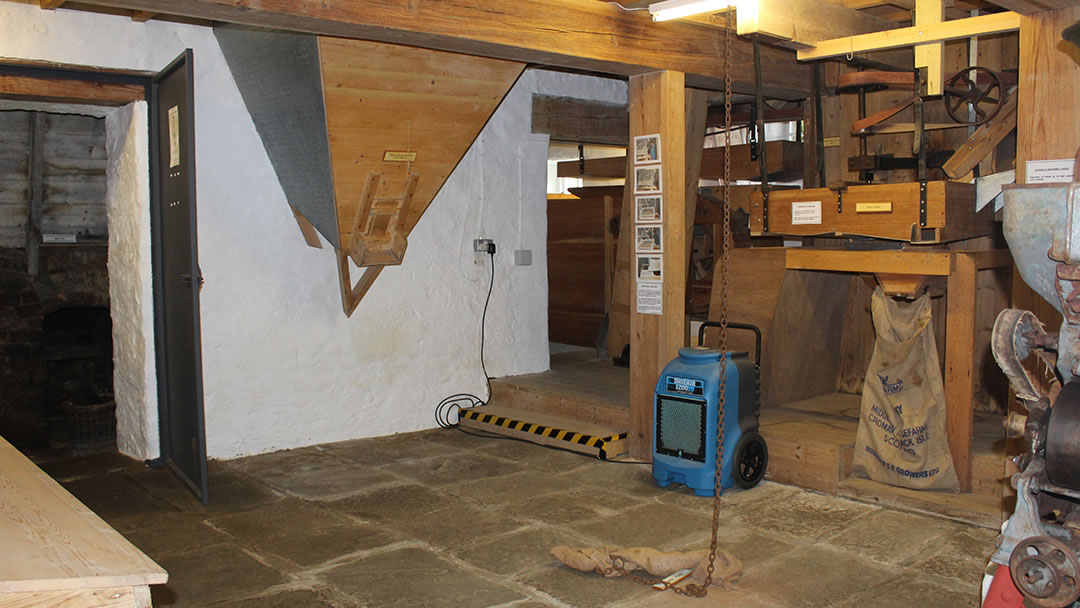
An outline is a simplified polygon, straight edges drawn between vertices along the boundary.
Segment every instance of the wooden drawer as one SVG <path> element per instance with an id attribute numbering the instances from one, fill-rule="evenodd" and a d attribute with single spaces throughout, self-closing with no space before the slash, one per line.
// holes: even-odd
<path id="1" fill-rule="evenodd" d="M 751 195 L 750 227 L 752 236 L 777 235 L 838 235 L 847 234 L 920 243 L 936 243 L 966 239 L 991 234 L 994 223 L 993 208 L 989 205 L 977 214 L 974 209 L 975 188 L 974 184 L 946 181 L 932 181 L 927 184 L 926 226 L 920 228 L 920 187 L 917 182 L 850 186 L 839 198 L 837 193 L 825 188 L 770 192 L 768 207 L 768 230 L 765 231 L 763 195 L 757 191 Z"/>

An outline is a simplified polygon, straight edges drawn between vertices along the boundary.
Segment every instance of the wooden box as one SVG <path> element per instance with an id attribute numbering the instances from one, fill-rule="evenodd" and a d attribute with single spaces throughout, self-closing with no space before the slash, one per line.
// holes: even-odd
<path id="1" fill-rule="evenodd" d="M 752 236 L 779 235 L 855 235 L 920 243 L 938 243 L 966 239 L 991 234 L 994 223 L 993 207 L 989 204 L 977 213 L 974 208 L 975 184 L 947 181 L 930 181 L 927 185 L 925 226 L 920 226 L 920 184 L 916 182 L 888 184 L 854 185 L 840 193 L 824 188 L 770 192 L 767 211 L 762 194 L 758 192 L 751 194 L 750 227 Z M 769 221 L 765 224 L 766 210 Z"/>

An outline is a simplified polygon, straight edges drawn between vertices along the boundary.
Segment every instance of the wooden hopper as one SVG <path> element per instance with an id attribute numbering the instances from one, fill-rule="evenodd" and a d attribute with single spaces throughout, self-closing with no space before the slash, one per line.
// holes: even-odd
<path id="1" fill-rule="evenodd" d="M 413 228 L 525 67 L 522 63 L 381 43 L 230 27 L 215 28 L 220 45 L 305 238 L 310 246 L 322 247 L 316 231 L 336 249 L 341 282 L 343 310 L 350 315 L 384 266 L 401 264 Z M 367 270 L 355 286 L 349 275 L 350 262 Z"/>

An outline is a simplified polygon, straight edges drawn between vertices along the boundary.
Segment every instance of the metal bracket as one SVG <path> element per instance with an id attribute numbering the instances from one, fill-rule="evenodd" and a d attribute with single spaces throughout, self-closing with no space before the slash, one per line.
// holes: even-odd
<path id="1" fill-rule="evenodd" d="M 757 128 L 758 118 L 758 109 L 756 104 L 750 104 L 750 116 L 749 121 L 753 128 L 749 129 L 748 138 L 750 153 L 750 159 L 752 163 L 758 161 L 760 154 L 760 145 Z"/>
<path id="2" fill-rule="evenodd" d="M 927 198 L 928 184 L 927 180 L 924 179 L 919 182 L 920 188 L 920 218 L 919 220 L 921 228 L 925 228 L 927 224 Z"/>
<path id="3" fill-rule="evenodd" d="M 763 198 L 762 219 L 763 226 L 762 227 L 762 232 L 769 232 L 769 190 L 763 190 L 762 193 Z"/>
<path id="4" fill-rule="evenodd" d="M 841 190 L 837 192 L 837 213 L 842 215 L 843 207 L 843 191 Z"/>
<path id="5" fill-rule="evenodd" d="M 585 161 L 584 148 L 583 144 L 578 144 L 579 158 L 579 175 L 584 175 L 586 170 L 585 167 Z"/>

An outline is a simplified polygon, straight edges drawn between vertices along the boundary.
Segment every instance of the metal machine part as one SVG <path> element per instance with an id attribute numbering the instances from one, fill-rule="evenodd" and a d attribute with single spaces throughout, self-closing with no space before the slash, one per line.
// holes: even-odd
<path id="1" fill-rule="evenodd" d="M 995 359 L 1007 375 L 1028 415 L 1010 414 L 1004 425 L 1010 437 L 1022 436 L 1024 452 L 1014 459 L 1020 470 L 1011 480 L 1017 491 L 1016 507 L 1000 536 L 992 562 L 1008 568 L 1015 587 L 1024 597 L 1024 605 L 1057 608 L 1073 607 L 1080 596 L 1080 461 L 1080 377 L 1080 181 L 1069 184 L 1040 184 L 1007 186 L 1004 193 L 1004 233 L 1015 263 L 1024 281 L 1064 315 L 1058 334 L 1047 334 L 1032 312 L 1003 310 L 994 326 L 992 344 Z M 1041 382 L 1029 375 L 1022 363 L 1032 352 L 1039 356 L 1046 368 L 1047 377 Z M 1065 39 L 1080 47 L 1080 22 L 1063 32 Z M 1080 179 L 1080 171 L 1074 171 L 1074 179 Z M 1075 166 L 1080 169 L 1080 151 Z"/>
<path id="2" fill-rule="evenodd" d="M 1026 539 L 1017 545 L 1010 560 L 1010 569 L 1014 584 L 1031 602 L 1039 606 L 1054 607 L 1071 605 L 1080 595 L 1080 564 L 1073 550 L 1060 541 L 1048 536 L 1039 536 Z"/>
<path id="3" fill-rule="evenodd" d="M 1005 193 L 1004 231 L 1015 261 L 1025 281 L 1063 313 L 1064 321 L 1058 333 L 1047 333 L 1032 312 L 1009 309 L 1001 312 L 995 323 L 992 340 L 994 355 L 1028 414 L 1013 413 L 1004 423 L 1009 436 L 1023 438 L 1023 453 L 1014 460 L 1021 471 L 1011 479 L 1017 491 L 1017 505 L 1000 538 L 992 562 L 1009 567 L 1012 581 L 1030 605 L 1052 608 L 1072 607 L 1080 596 L 1080 454 L 1080 262 L 1080 183 L 1008 187 Z M 1033 353 L 1043 362 L 1047 376 L 1035 379 L 1022 364 Z"/>

